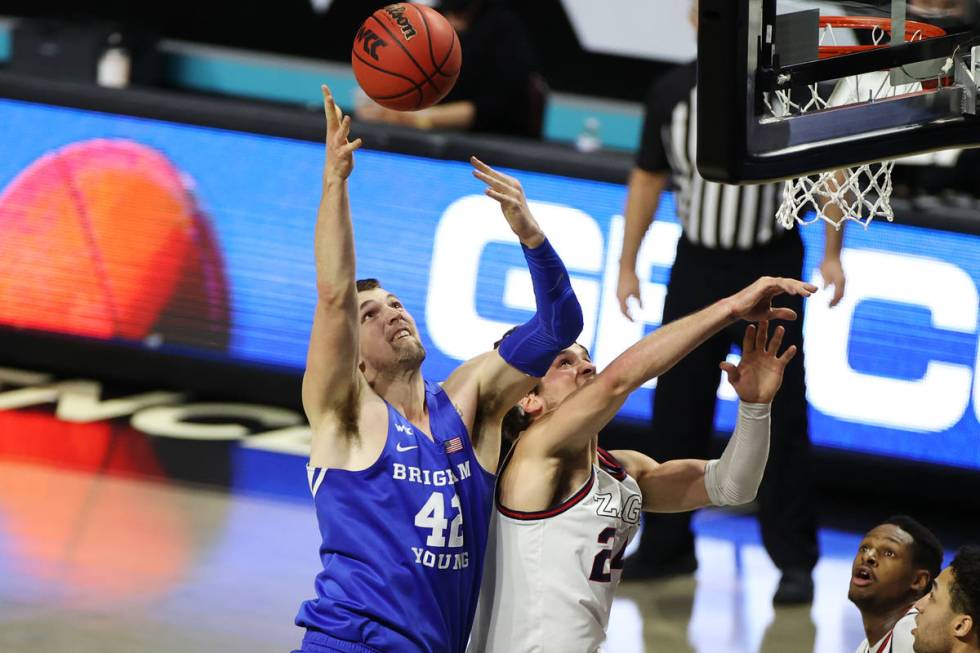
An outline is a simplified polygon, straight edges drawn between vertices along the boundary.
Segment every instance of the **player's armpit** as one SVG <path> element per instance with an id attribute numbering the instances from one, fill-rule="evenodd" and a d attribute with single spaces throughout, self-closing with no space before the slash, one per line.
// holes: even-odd
<path id="1" fill-rule="evenodd" d="M 479 414 L 484 421 L 498 421 L 533 388 L 537 380 L 512 367 L 495 351 L 490 351 L 471 359 L 460 366 L 441 385 L 459 407 L 467 422 L 466 416 Z"/>
<path id="2" fill-rule="evenodd" d="M 381 399 L 370 390 L 363 378 L 357 386 L 358 390 L 352 393 L 348 401 L 323 412 L 319 420 L 311 424 L 311 437 L 310 466 L 355 471 L 366 469 L 376 462 L 387 440 L 387 407 Z"/>
<path id="3" fill-rule="evenodd" d="M 361 376 L 357 366 L 357 336 L 356 307 L 328 306 L 321 301 L 316 306 L 307 357 L 307 364 L 303 379 L 302 396 L 304 409 L 311 424 L 315 427 L 327 412 L 345 411 L 356 404 L 360 389 Z"/>
<path id="4" fill-rule="evenodd" d="M 471 359 L 456 369 L 448 379 L 441 384 L 455 405 L 470 432 L 472 442 L 479 462 L 490 473 L 496 472 L 500 449 L 501 425 L 504 415 L 514 406 L 533 388 L 537 381 L 507 364 L 494 350 Z"/>
<path id="5" fill-rule="evenodd" d="M 636 480 L 641 490 L 643 499 L 642 509 L 646 512 L 670 513 L 688 511 L 711 505 L 704 483 L 705 460 L 689 459 L 674 460 L 660 463 L 639 452 L 627 450 L 619 450 L 610 452 L 623 466 L 627 473 Z"/>
<path id="6" fill-rule="evenodd" d="M 497 351 L 487 353 L 482 359 L 482 363 L 477 371 L 477 381 L 479 388 L 479 401 L 481 409 L 488 418 L 498 421 L 536 385 L 538 380 L 514 368 L 501 357 Z"/>
<path id="7" fill-rule="evenodd" d="M 355 382 L 344 387 L 344 392 L 336 392 L 335 396 L 329 397 L 327 401 L 320 399 L 317 405 L 318 397 L 307 400 L 307 394 L 313 395 L 317 393 L 316 384 L 308 370 L 303 379 L 303 398 L 305 411 L 311 426 L 316 430 L 318 426 L 328 420 L 335 425 L 335 429 L 339 434 L 348 435 L 356 435 L 360 411 L 361 387 L 360 379 L 355 379 Z"/>

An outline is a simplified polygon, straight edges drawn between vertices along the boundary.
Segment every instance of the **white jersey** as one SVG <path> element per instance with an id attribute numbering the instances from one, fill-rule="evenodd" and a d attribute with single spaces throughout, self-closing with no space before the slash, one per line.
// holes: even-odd
<path id="1" fill-rule="evenodd" d="M 913 644 L 914 638 L 911 631 L 915 626 L 915 618 L 918 612 L 913 608 L 908 611 L 883 638 L 871 646 L 865 637 L 854 653 L 913 653 Z"/>
<path id="2" fill-rule="evenodd" d="M 599 449 L 599 464 L 593 466 L 591 477 L 581 488 L 559 506 L 542 512 L 528 513 L 509 510 L 498 501 L 491 523 L 481 595 L 468 652 L 477 653 L 595 653 L 603 642 L 615 591 L 621 576 L 623 551 L 639 527 L 642 499 L 638 485 L 609 454 Z"/>

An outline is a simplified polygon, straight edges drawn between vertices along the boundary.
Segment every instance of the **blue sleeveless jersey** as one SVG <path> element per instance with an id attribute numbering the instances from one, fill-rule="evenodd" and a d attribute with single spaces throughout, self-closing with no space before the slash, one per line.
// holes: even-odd
<path id="1" fill-rule="evenodd" d="M 315 581 L 316 599 L 302 603 L 295 623 L 310 630 L 307 641 L 336 644 L 341 650 L 404 653 L 462 653 L 465 649 L 477 602 L 492 504 L 494 477 L 482 469 L 475 456 L 468 432 L 446 393 L 436 384 L 425 381 L 426 398 L 433 441 L 389 405 L 387 440 L 378 461 L 362 472 L 308 467 L 309 479 L 322 539 L 320 554 L 323 566 Z M 342 646 L 347 641 L 361 646 Z"/>

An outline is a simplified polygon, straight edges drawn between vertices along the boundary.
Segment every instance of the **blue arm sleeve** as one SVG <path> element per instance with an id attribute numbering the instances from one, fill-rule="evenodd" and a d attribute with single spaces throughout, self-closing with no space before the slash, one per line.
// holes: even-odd
<path id="1" fill-rule="evenodd" d="M 536 314 L 530 321 L 515 328 L 500 344 L 499 353 L 510 365 L 531 376 L 542 377 L 560 352 L 575 342 L 583 327 L 583 317 L 579 302 L 571 287 L 567 271 L 563 263 L 547 239 L 542 244 L 533 249 L 522 246 L 532 280 L 536 304 Z"/>

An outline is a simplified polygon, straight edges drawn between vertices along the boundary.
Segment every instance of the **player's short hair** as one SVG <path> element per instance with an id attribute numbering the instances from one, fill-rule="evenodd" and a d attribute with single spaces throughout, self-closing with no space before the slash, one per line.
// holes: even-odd
<path id="1" fill-rule="evenodd" d="M 379 280 L 375 278 L 356 279 L 356 288 L 357 292 L 366 291 L 376 289 L 381 287 Z"/>
<path id="2" fill-rule="evenodd" d="M 972 618 L 974 631 L 980 631 L 980 546 L 974 545 L 960 547 L 950 566 L 953 574 L 953 582 L 950 588 L 951 600 L 951 607 L 957 613 L 967 614 Z"/>
<path id="3" fill-rule="evenodd" d="M 907 515 L 894 515 L 883 522 L 900 528 L 914 538 L 911 548 L 913 565 L 917 569 L 925 569 L 930 575 L 930 581 L 925 587 L 921 594 L 924 595 L 929 592 L 932 582 L 939 574 L 942 566 L 943 550 L 941 543 L 934 533 L 915 519 Z"/>
<path id="4" fill-rule="evenodd" d="M 529 427 L 532 421 L 520 405 L 515 405 L 504 416 L 501 426 L 501 430 L 503 441 L 509 444 L 514 442 L 521 433 Z M 530 392 L 535 392 L 537 387 Z"/>

